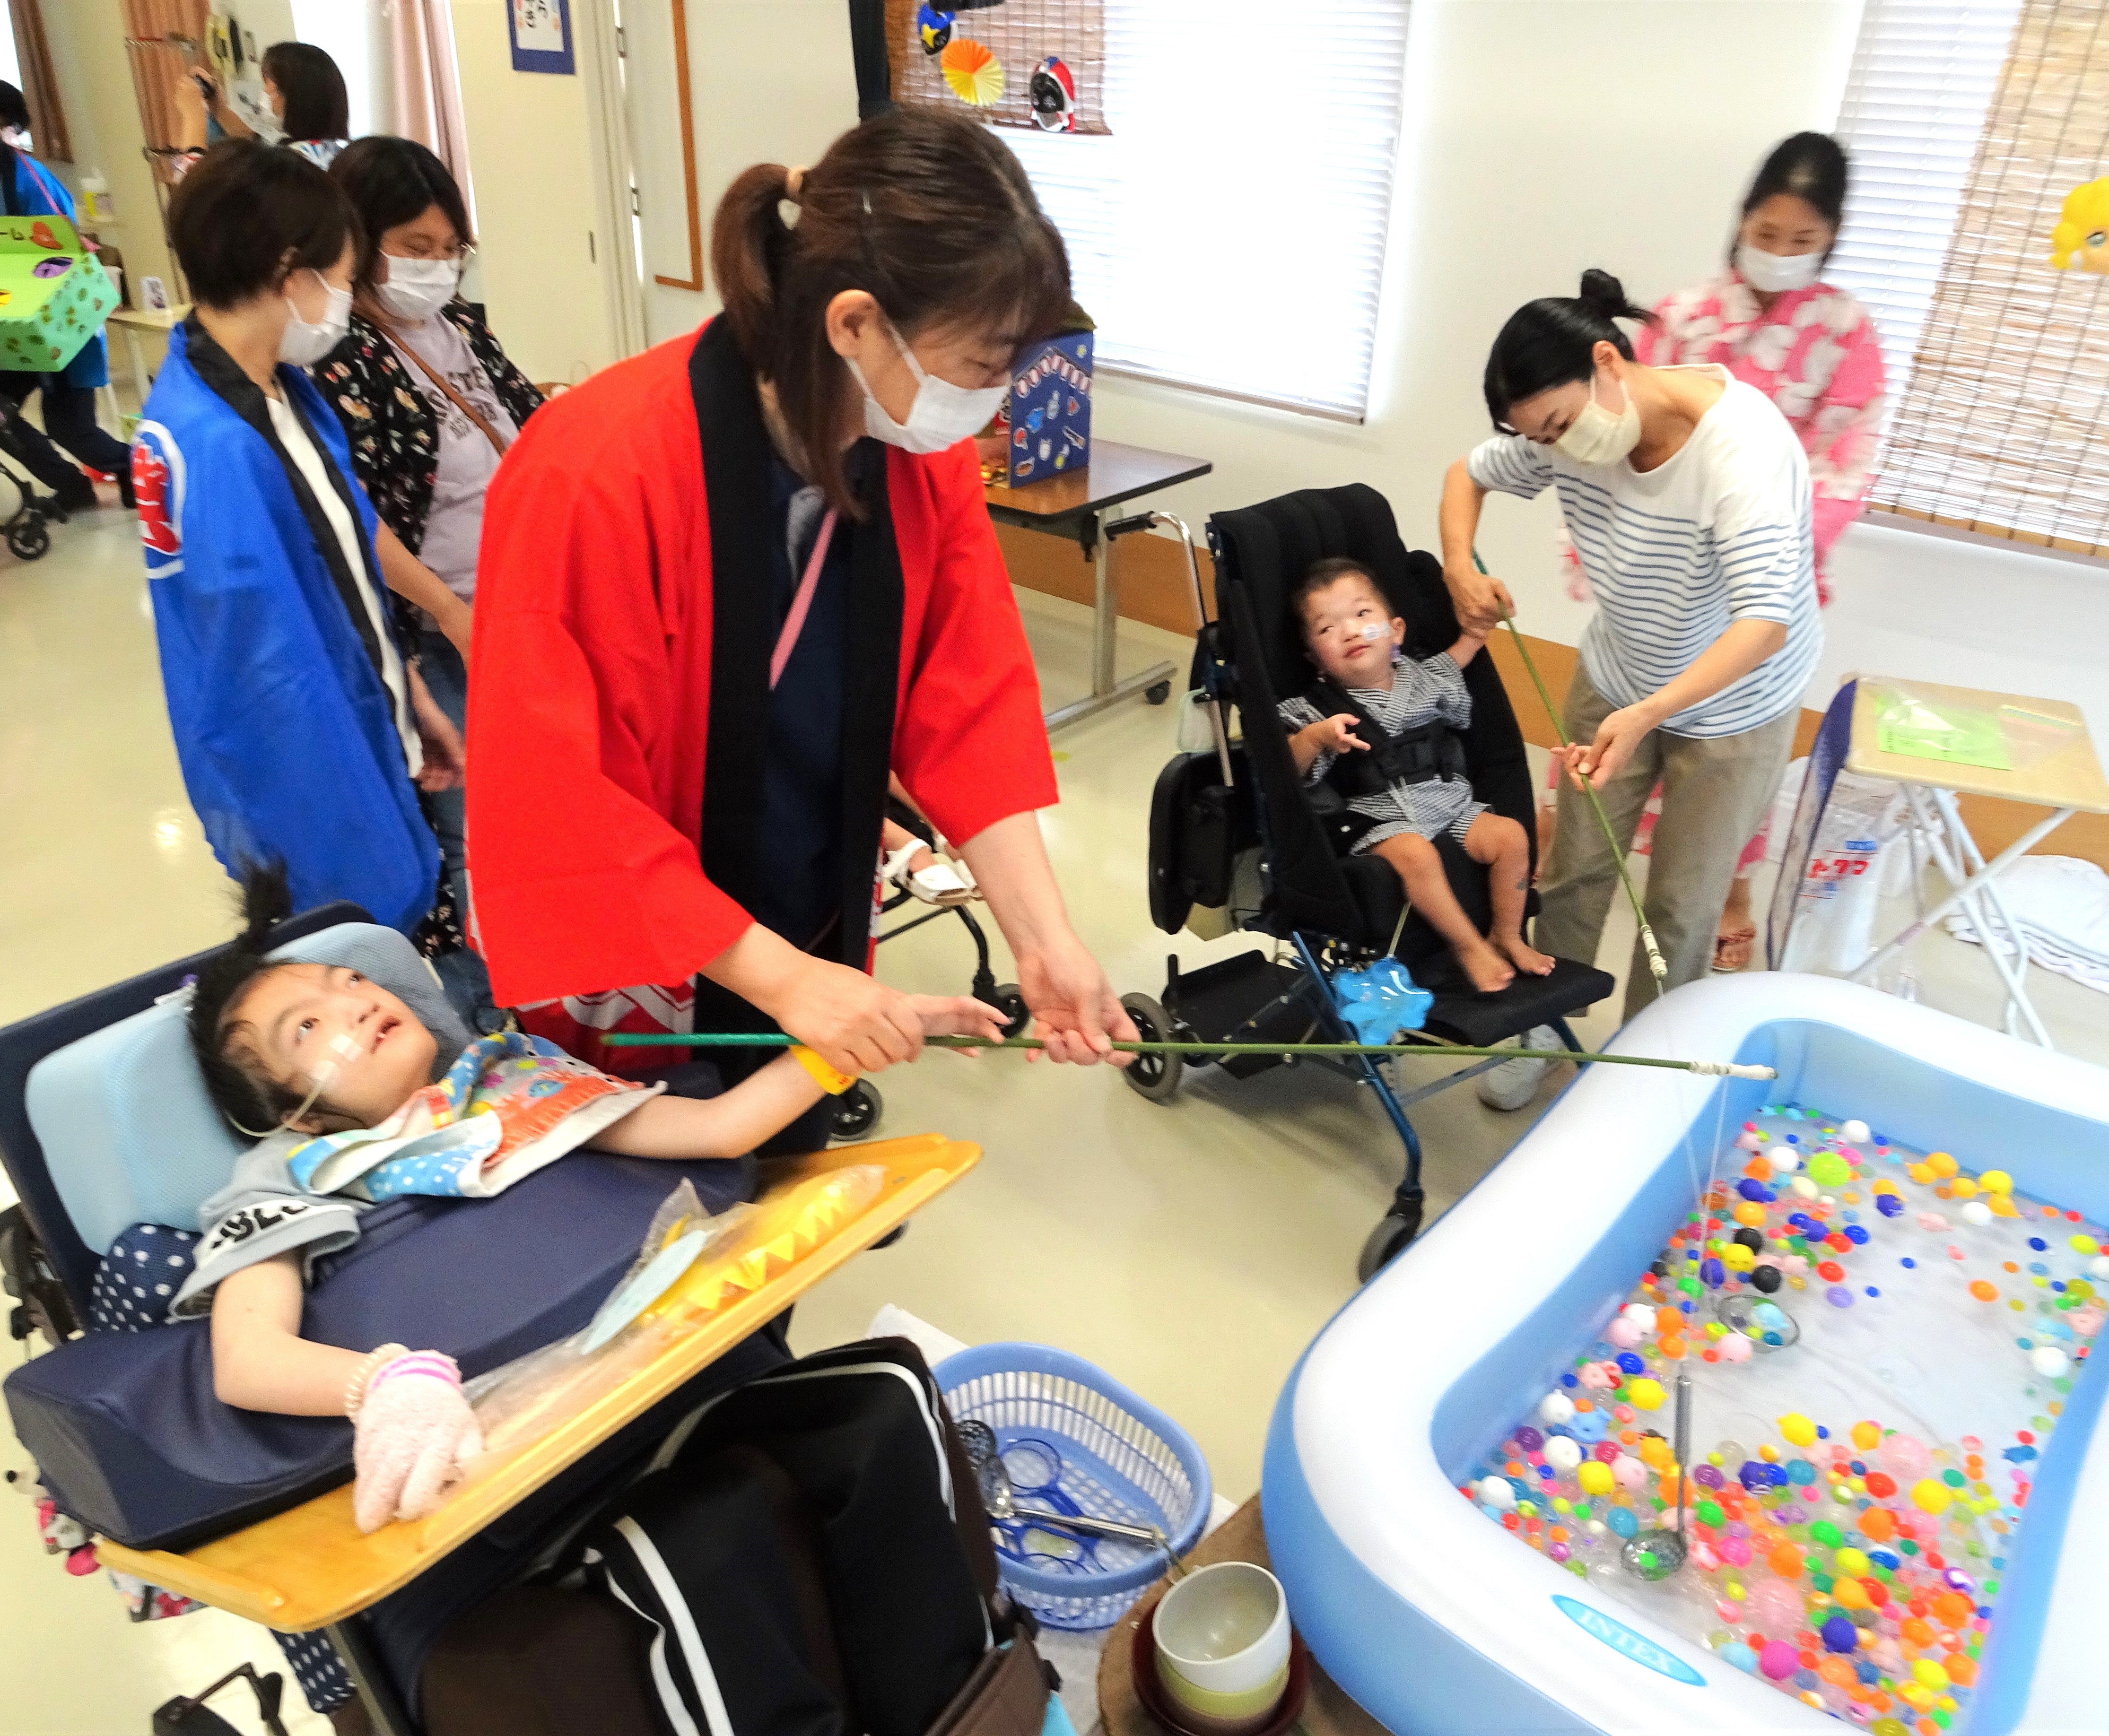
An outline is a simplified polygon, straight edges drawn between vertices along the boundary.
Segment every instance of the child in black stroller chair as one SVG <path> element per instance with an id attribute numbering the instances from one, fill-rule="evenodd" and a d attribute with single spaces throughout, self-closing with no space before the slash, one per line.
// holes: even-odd
<path id="1" fill-rule="evenodd" d="M 1471 702 L 1461 672 L 1484 645 L 1484 635 L 1465 632 L 1447 650 L 1421 661 L 1404 654 L 1406 622 L 1390 611 L 1372 574 L 1352 559 L 1330 557 L 1312 564 L 1290 595 L 1317 678 L 1303 695 L 1279 703 L 1295 766 L 1307 784 L 1329 783 L 1344 800 L 1358 828 L 1350 853 L 1378 854 L 1397 873 L 1408 901 L 1447 943 L 1465 977 L 1483 994 L 1506 989 L 1519 972 L 1547 976 L 1556 960 L 1529 946 L 1521 932 L 1529 882 L 1529 841 L 1521 826 L 1474 798 L 1456 733 L 1470 726 Z M 1448 884 L 1434 839 L 1447 832 L 1473 860 L 1488 868 L 1493 918 L 1490 934 L 1482 936 Z"/>

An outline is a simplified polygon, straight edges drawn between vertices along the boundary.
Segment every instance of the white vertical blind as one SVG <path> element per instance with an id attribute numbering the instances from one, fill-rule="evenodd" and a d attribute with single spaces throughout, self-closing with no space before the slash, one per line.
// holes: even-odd
<path id="1" fill-rule="evenodd" d="M 1918 3 L 1918 0 L 1867 0 L 1836 133 L 1851 156 L 1851 190 L 1838 243 L 1825 278 L 1851 291 L 1869 305 L 1881 339 L 1891 406 L 1903 400 L 1914 356 L 1955 228 L 1962 190 L 1982 140 L 1985 116 L 2014 36 L 2021 0 L 1958 0 L 1958 3 Z"/>
<path id="2" fill-rule="evenodd" d="M 1097 322 L 1100 367 L 1353 421 L 1365 414 L 1400 126 L 1408 0 L 1104 0 L 1108 137 L 1059 135 L 1004 129 L 1070 249 L 1077 297 Z"/>

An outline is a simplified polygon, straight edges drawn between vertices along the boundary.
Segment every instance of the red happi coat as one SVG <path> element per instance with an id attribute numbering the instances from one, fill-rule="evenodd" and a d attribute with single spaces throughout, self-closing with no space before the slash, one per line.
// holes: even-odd
<path id="1" fill-rule="evenodd" d="M 693 975 L 745 931 L 762 865 L 763 764 L 771 643 L 770 451 L 751 373 L 722 319 L 598 374 L 539 412 L 508 454 L 490 491 L 478 571 L 469 718 L 468 836 L 476 929 L 499 1004 L 545 1003 L 528 1022 L 585 1057 L 634 1072 L 651 1051 L 594 1052 L 594 1030 L 686 1029 Z M 1057 797 L 1036 677 L 968 442 L 938 455 L 862 452 L 869 512 L 851 545 L 841 913 L 824 954 L 862 967 L 868 959 L 873 873 L 888 769 L 896 772 L 945 835 L 964 841 L 1004 817 L 1051 805 Z"/>

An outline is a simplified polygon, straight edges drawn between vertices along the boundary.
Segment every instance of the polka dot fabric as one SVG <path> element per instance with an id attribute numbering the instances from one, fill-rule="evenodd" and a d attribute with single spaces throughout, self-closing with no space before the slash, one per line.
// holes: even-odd
<path id="1" fill-rule="evenodd" d="M 134 1224 L 119 1234 L 100 1264 L 93 1284 L 89 1308 L 90 1329 L 99 1332 L 137 1332 L 167 1323 L 169 1302 L 192 1269 L 198 1233 L 150 1224 Z M 325 1636 L 319 1634 L 273 1634 L 311 1709 L 324 1715 L 350 1701 L 355 1691 L 349 1675 Z"/>
<path id="2" fill-rule="evenodd" d="M 89 1310 L 91 1330 L 134 1332 L 165 1323 L 172 1299 L 193 1268 L 197 1233 L 147 1224 L 135 1224 L 120 1233 L 102 1261 L 93 1283 Z"/>

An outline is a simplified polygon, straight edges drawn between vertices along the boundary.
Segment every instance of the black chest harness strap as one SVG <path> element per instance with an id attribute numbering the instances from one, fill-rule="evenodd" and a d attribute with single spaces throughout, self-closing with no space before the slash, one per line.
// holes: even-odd
<path id="1" fill-rule="evenodd" d="M 1337 683 L 1321 676 L 1307 690 L 1304 697 L 1323 717 L 1344 714 L 1353 716 L 1357 737 L 1371 745 L 1366 751 L 1350 750 L 1335 755 L 1324 781 L 1348 800 L 1380 795 L 1393 786 L 1467 777 L 1464 746 L 1456 731 L 1439 719 L 1394 733 L 1388 732 Z"/>

